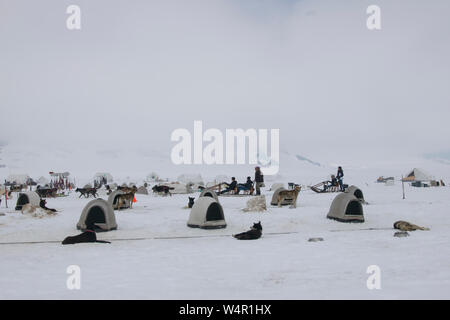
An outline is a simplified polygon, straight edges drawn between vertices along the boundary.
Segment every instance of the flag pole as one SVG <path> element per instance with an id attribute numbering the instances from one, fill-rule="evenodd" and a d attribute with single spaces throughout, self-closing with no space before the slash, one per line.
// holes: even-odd
<path id="1" fill-rule="evenodd" d="M 403 174 L 402 176 L 402 187 L 403 195 L 403 199 L 405 199 L 405 194 L 404 183 Z"/>

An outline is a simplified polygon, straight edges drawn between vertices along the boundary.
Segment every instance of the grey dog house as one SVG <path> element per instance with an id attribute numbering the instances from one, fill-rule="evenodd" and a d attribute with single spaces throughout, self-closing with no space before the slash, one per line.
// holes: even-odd
<path id="1" fill-rule="evenodd" d="M 214 190 L 208 189 L 204 189 L 201 193 L 199 197 L 210 197 L 214 199 L 218 202 L 219 202 L 219 199 L 217 194 Z"/>
<path id="2" fill-rule="evenodd" d="M 28 192 L 20 193 L 17 200 L 15 210 L 21 210 L 24 205 L 29 203 L 30 204 L 37 207 L 40 205 L 40 201 L 41 199 L 37 192 L 31 191 Z"/>
<path id="3" fill-rule="evenodd" d="M 361 223 L 365 221 L 364 217 L 363 210 L 362 202 L 351 193 L 340 193 L 333 200 L 328 213 L 327 218 L 336 220 L 340 222 L 352 222 Z"/>
<path id="4" fill-rule="evenodd" d="M 94 229 L 98 232 L 103 231 L 108 231 L 117 229 L 117 225 L 113 208 L 108 202 L 102 199 L 96 199 L 89 202 L 84 208 L 80 217 L 79 221 L 77 225 L 77 229 L 84 231 L 87 229 Z"/>
<path id="5" fill-rule="evenodd" d="M 356 186 L 352 185 L 346 189 L 345 192 L 353 195 L 364 204 L 365 202 L 364 195 L 361 189 L 360 189 Z"/>
<path id="6" fill-rule="evenodd" d="M 216 201 L 213 197 L 204 196 L 198 198 L 191 210 L 187 226 L 193 228 L 212 229 L 225 228 L 227 225 L 225 221 L 223 209 L 220 203 Z"/>

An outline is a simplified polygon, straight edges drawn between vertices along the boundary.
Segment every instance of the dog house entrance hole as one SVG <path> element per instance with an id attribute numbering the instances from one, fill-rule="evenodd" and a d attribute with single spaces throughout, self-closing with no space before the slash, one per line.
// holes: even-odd
<path id="1" fill-rule="evenodd" d="M 206 217 L 206 221 L 212 221 L 223 220 L 223 217 L 221 209 L 219 204 L 217 203 L 211 203 L 207 211 Z"/>
<path id="2" fill-rule="evenodd" d="M 364 197 L 362 191 L 358 189 L 358 191 L 357 189 L 354 193 L 355 197 L 359 199 L 363 199 Z"/>
<path id="3" fill-rule="evenodd" d="M 21 210 L 23 205 L 27 204 L 28 202 L 29 204 L 29 199 L 27 195 L 25 194 L 21 194 L 18 199 L 17 202 L 16 206 L 16 210 Z"/>
<path id="4" fill-rule="evenodd" d="M 105 213 L 101 207 L 97 206 L 93 206 L 89 211 L 87 215 L 85 223 L 87 229 L 98 228 L 95 224 L 98 223 L 106 223 L 105 217 Z"/>
<path id="5" fill-rule="evenodd" d="M 363 214 L 363 209 L 361 203 L 358 201 L 354 200 L 349 202 L 346 209 L 345 214 L 346 215 L 362 216 Z"/>

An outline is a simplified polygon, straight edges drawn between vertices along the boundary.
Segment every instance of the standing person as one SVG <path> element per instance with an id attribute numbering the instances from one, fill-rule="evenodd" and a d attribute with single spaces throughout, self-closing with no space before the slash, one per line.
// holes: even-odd
<path id="1" fill-rule="evenodd" d="M 340 188 L 341 191 L 344 191 L 343 178 L 344 174 L 343 170 L 341 166 L 338 167 L 338 168 L 336 177 L 338 181 Z"/>
<path id="2" fill-rule="evenodd" d="M 257 196 L 261 194 L 261 190 L 260 189 L 264 184 L 264 177 L 260 169 L 260 167 L 255 167 L 255 184 L 256 194 Z"/>

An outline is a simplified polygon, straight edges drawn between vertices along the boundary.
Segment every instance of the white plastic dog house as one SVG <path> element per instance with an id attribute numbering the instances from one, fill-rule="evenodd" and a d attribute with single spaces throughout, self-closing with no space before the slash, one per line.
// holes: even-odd
<path id="1" fill-rule="evenodd" d="M 353 195 L 363 203 L 365 203 L 365 201 L 363 193 L 359 188 L 353 185 L 349 187 L 345 190 L 345 192 Z"/>
<path id="2" fill-rule="evenodd" d="M 41 198 L 40 197 L 37 193 L 33 191 L 29 191 L 29 192 L 20 193 L 17 200 L 15 210 L 22 210 L 22 206 L 29 203 L 33 206 L 39 207 Z"/>
<path id="3" fill-rule="evenodd" d="M 142 194 L 147 195 L 149 194 L 147 188 L 144 186 L 140 186 L 142 187 L 137 188 L 136 194 Z"/>
<path id="4" fill-rule="evenodd" d="M 193 206 L 190 213 L 189 219 L 187 223 L 188 227 L 197 228 L 210 229 L 225 228 L 226 226 L 223 209 L 219 202 L 218 202 L 212 197 L 205 196 L 203 197 L 199 197 Z"/>
<path id="5" fill-rule="evenodd" d="M 331 205 L 327 218 L 336 220 L 342 222 L 364 222 L 363 206 L 360 200 L 350 193 L 341 193 L 335 197 Z"/>
<path id="6" fill-rule="evenodd" d="M 111 193 L 108 197 L 108 202 L 111 207 L 115 210 L 122 209 L 127 209 L 131 207 L 131 205 L 130 201 L 126 201 L 124 204 L 123 202 L 121 206 L 119 209 L 119 205 L 118 200 L 120 196 L 125 194 L 126 193 L 121 190 L 116 190 L 112 192 Z"/>
<path id="7" fill-rule="evenodd" d="M 87 229 L 98 231 L 106 231 L 118 229 L 115 218 L 114 211 L 110 204 L 106 201 L 102 199 L 96 199 L 89 202 L 84 208 L 82 212 L 81 216 L 77 225 L 77 229 L 84 231 Z"/>
<path id="8" fill-rule="evenodd" d="M 278 196 L 279 192 L 283 191 L 284 190 L 288 190 L 283 187 L 279 188 L 278 188 L 273 194 L 271 202 L 271 205 L 278 205 Z M 282 200 L 281 205 L 292 205 L 294 201 L 294 198 L 287 198 L 287 197 Z"/>
<path id="9" fill-rule="evenodd" d="M 282 183 L 273 183 L 270 189 L 270 191 L 275 191 L 280 188 L 284 188 L 284 184 Z"/>
<path id="10" fill-rule="evenodd" d="M 208 189 L 204 189 L 201 193 L 199 197 L 210 197 L 214 199 L 218 202 L 219 202 L 219 199 L 216 192 L 214 190 Z"/>
<path id="11" fill-rule="evenodd" d="M 175 189 L 171 189 L 170 192 L 172 194 L 188 194 L 193 193 L 192 186 L 188 184 L 180 183 L 177 182 L 173 183 L 167 183 L 161 184 Z"/>

